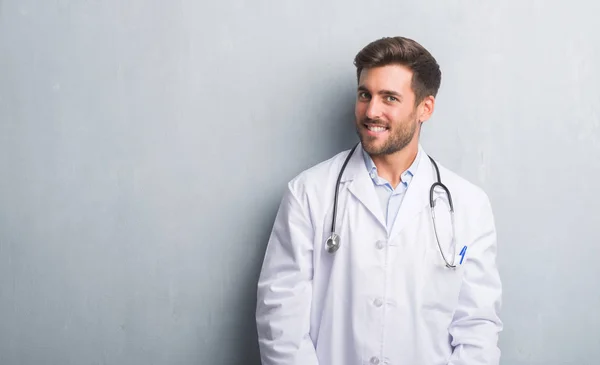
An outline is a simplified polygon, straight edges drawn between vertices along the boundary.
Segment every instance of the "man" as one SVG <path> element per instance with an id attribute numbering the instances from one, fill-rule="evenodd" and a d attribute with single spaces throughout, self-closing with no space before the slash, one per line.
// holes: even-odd
<path id="1" fill-rule="evenodd" d="M 488 197 L 483 191 L 429 158 L 419 142 L 421 126 L 433 113 L 441 76 L 438 64 L 429 52 L 412 39 L 397 37 L 377 40 L 360 51 L 355 59 L 358 81 L 355 115 L 360 144 L 351 152 L 346 151 L 301 173 L 289 183 L 281 203 L 268 244 L 259 281 L 256 317 L 262 365 L 335 365 L 396 364 L 419 365 L 491 365 L 499 363 L 498 335 L 503 326 L 500 319 L 501 283 L 496 265 L 496 234 L 494 220 Z M 340 240 L 328 241 L 333 228 Z M 337 196 L 335 188 L 343 166 Z"/>

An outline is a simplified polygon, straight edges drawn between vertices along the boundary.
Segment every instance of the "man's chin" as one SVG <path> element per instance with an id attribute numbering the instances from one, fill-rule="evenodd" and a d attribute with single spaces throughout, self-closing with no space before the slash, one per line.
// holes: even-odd
<path id="1" fill-rule="evenodd" d="M 382 141 L 381 138 L 370 136 L 362 132 L 358 133 L 363 150 L 372 156 L 377 155 L 383 155 L 386 149 L 386 141 Z"/>
<path id="2" fill-rule="evenodd" d="M 384 146 L 380 146 L 380 145 L 367 140 L 361 143 L 362 145 L 363 150 L 372 156 L 375 156 L 383 154 L 384 150 Z"/>

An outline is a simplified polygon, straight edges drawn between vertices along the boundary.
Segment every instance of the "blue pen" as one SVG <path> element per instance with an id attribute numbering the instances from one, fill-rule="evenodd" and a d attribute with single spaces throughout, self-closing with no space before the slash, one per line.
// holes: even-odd
<path id="1" fill-rule="evenodd" d="M 468 246 L 464 246 L 461 251 L 460 253 L 461 257 L 460 264 L 464 263 L 463 262 L 464 257 L 466 253 L 467 247 Z"/>

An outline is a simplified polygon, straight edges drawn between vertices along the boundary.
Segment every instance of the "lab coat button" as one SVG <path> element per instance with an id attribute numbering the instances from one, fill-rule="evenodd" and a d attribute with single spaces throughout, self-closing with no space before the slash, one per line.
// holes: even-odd
<path id="1" fill-rule="evenodd" d="M 374 358 L 373 356 L 370 360 L 370 363 L 374 365 L 378 365 L 380 361 L 379 360 L 378 358 L 374 356 Z"/>
<path id="2" fill-rule="evenodd" d="M 378 299 L 375 299 L 373 304 L 377 307 L 381 307 L 383 305 L 383 301 L 381 299 L 377 298 Z"/>
<path id="3" fill-rule="evenodd" d="M 381 249 L 380 250 L 384 248 L 385 245 L 383 241 L 377 241 L 376 244 L 377 249 Z"/>

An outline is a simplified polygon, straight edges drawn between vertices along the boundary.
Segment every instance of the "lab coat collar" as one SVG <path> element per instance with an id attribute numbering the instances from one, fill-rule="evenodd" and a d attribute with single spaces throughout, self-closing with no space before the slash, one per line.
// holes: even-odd
<path id="1" fill-rule="evenodd" d="M 420 160 L 410 185 L 409 185 L 395 221 L 391 234 L 391 238 L 402 231 L 401 230 L 409 224 L 413 218 L 429 205 L 429 191 L 434 181 L 434 170 L 427 154 L 421 145 L 419 145 L 419 155 Z"/>
<path id="2" fill-rule="evenodd" d="M 422 211 L 429 203 L 429 189 L 433 182 L 433 170 L 427 154 L 421 145 L 419 145 L 419 152 L 417 156 L 420 159 L 412 180 L 406 192 L 391 233 L 390 237 L 394 236 L 402 230 L 410 221 L 410 219 Z M 365 164 L 363 156 L 364 151 L 360 143 L 350 160 L 342 177 L 341 183 L 351 182 L 348 186 L 349 191 L 369 210 L 381 225 L 385 228 L 386 224 L 379 200 Z"/>

